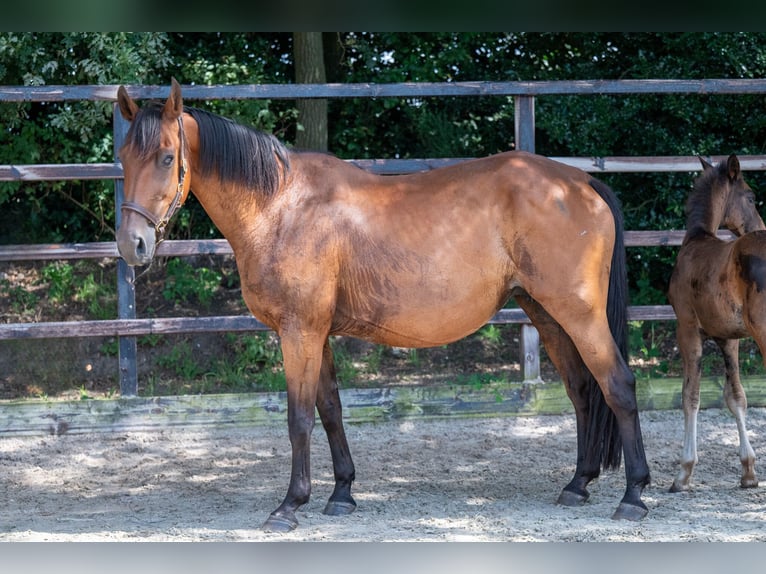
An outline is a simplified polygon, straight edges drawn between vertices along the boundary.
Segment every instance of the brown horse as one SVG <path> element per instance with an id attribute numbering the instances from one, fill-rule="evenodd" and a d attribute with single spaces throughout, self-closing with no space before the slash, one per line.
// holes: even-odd
<path id="1" fill-rule="evenodd" d="M 712 338 L 723 352 L 726 378 L 724 394 L 726 404 L 735 417 L 739 435 L 742 472 L 740 483 L 743 488 L 758 486 L 754 468 L 755 454 L 748 440 L 745 422 L 747 399 L 739 377 L 739 339 L 752 336 L 760 347 L 762 356 L 766 356 L 766 227 L 756 208 L 754 193 L 743 179 L 737 157 L 732 155 L 715 167 L 700 157 L 703 169 L 686 204 L 686 232 L 669 285 L 669 298 L 677 317 L 677 339 L 684 372 L 682 398 L 685 428 L 680 472 L 670 488 L 671 492 L 688 491 L 694 467 L 697 462 L 697 416 L 699 409 L 701 364 L 703 339 Z M 715 235 L 720 227 L 726 227 L 738 237 L 732 241 L 721 240 Z"/>
<path id="2" fill-rule="evenodd" d="M 292 470 L 286 497 L 262 528 L 281 532 L 297 527 L 295 511 L 309 500 L 311 488 L 309 447 L 317 409 L 330 444 L 336 485 L 324 513 L 348 514 L 357 507 L 350 491 L 356 473 L 345 435 L 329 335 L 348 335 L 392 346 L 423 347 L 447 344 L 476 331 L 513 295 L 539 329 L 550 356 L 559 369 L 576 412 L 578 438 L 575 475 L 557 500 L 564 505 L 582 504 L 588 497 L 586 486 L 603 468 L 618 468 L 624 443 L 627 488 L 613 518 L 640 519 L 648 512 L 640 496 L 650 479 L 642 441 L 633 378 L 625 359 L 626 321 L 626 283 L 622 220 L 615 196 L 607 187 L 580 170 L 528 153 L 508 153 L 408 176 L 377 176 L 327 154 L 291 152 L 273 137 L 215 115 L 183 105 L 180 86 L 173 80 L 168 101 L 139 108 L 122 86 L 117 93 L 120 112 L 132 123 L 120 155 L 124 170 L 126 200 L 116 241 L 121 255 L 129 265 L 149 264 L 164 226 L 191 189 L 234 250 L 244 298 L 251 312 L 280 336 L 287 387 L 289 437 L 292 445 Z"/>

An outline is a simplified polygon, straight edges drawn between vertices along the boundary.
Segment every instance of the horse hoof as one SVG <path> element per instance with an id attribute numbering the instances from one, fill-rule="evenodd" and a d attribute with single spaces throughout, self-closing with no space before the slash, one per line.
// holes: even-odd
<path id="1" fill-rule="evenodd" d="M 674 481 L 669 490 L 670 493 L 674 493 L 685 492 L 689 490 L 689 486 L 687 485 L 683 486 Z"/>
<path id="2" fill-rule="evenodd" d="M 639 521 L 645 517 L 648 513 L 648 510 L 644 504 L 638 505 L 621 502 L 617 509 L 611 518 L 614 520 L 620 520 Z"/>
<path id="3" fill-rule="evenodd" d="M 741 479 L 740 486 L 744 489 L 750 488 L 754 488 L 758 487 L 759 483 L 757 479 Z"/>
<path id="4" fill-rule="evenodd" d="M 557 504 L 569 507 L 575 507 L 584 505 L 589 498 L 589 494 L 586 492 L 585 494 L 577 493 L 566 489 L 562 490 L 557 500 Z"/>
<path id="5" fill-rule="evenodd" d="M 356 508 L 356 504 L 352 502 L 336 501 L 329 501 L 323 511 L 324 515 L 339 516 L 343 516 L 348 515 L 354 512 Z"/>
<path id="6" fill-rule="evenodd" d="M 276 533 L 286 533 L 295 529 L 298 525 L 297 520 L 293 517 L 280 514 L 280 515 L 271 514 L 261 528 L 262 531 Z"/>

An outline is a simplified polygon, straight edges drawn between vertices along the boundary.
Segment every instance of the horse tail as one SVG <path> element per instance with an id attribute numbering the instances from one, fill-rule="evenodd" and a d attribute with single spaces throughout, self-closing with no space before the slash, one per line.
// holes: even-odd
<path id="1" fill-rule="evenodd" d="M 593 177 L 589 183 L 593 188 L 608 205 L 613 215 L 615 226 L 615 240 L 611 263 L 607 304 L 607 318 L 614 339 L 623 358 L 628 362 L 628 326 L 627 322 L 628 288 L 623 216 L 619 200 L 609 186 Z M 622 442 L 616 416 L 606 403 L 604 396 L 595 378 L 590 373 L 587 381 L 590 407 L 590 418 L 585 440 L 587 453 L 597 455 L 604 469 L 619 469 L 621 462 Z"/>

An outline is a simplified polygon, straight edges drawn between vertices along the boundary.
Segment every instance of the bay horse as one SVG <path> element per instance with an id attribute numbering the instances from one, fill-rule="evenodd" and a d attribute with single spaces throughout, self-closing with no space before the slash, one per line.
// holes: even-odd
<path id="1" fill-rule="evenodd" d="M 684 440 L 679 473 L 670 488 L 671 493 L 689 490 L 694 466 L 698 462 L 697 445 L 697 417 L 699 409 L 701 365 L 703 341 L 709 338 L 715 341 L 723 354 L 725 369 L 724 400 L 735 418 L 739 436 L 739 457 L 742 465 L 741 488 L 752 488 L 758 485 L 755 470 L 755 454 L 747 438 L 746 419 L 747 399 L 739 376 L 739 339 L 752 336 L 760 348 L 762 357 L 766 358 L 766 227 L 757 210 L 753 191 L 743 179 L 738 158 L 733 154 L 716 166 L 699 157 L 704 171 L 695 181 L 693 190 L 686 203 L 686 231 L 669 284 L 668 297 L 677 317 L 677 341 L 683 368 L 682 406 L 684 414 Z M 731 241 L 719 239 L 716 235 L 720 227 L 728 229 L 737 237 Z"/>
<path id="2" fill-rule="evenodd" d="M 192 191 L 234 251 L 246 304 L 253 315 L 279 334 L 287 387 L 287 420 L 293 458 L 287 495 L 261 527 L 267 531 L 289 531 L 297 526 L 296 510 L 310 499 L 310 439 L 317 409 L 330 446 L 335 485 L 324 512 L 330 515 L 347 515 L 357 508 L 350 491 L 356 472 L 345 433 L 329 335 L 347 335 L 395 347 L 439 347 L 480 329 L 512 295 L 536 325 L 551 358 L 559 370 L 576 411 L 577 453 L 575 475 L 558 497 L 560 505 L 582 505 L 589 496 L 586 486 L 604 469 L 618 468 L 624 451 L 627 487 L 612 518 L 638 520 L 649 512 L 640 495 L 650 480 L 639 421 L 634 377 L 626 362 L 626 279 L 622 216 L 616 197 L 608 187 L 582 171 L 530 153 L 510 152 L 426 172 L 399 176 L 378 176 L 328 154 L 293 151 L 270 135 L 210 113 L 183 105 L 180 85 L 173 78 L 168 100 L 139 107 L 122 85 L 118 90 L 118 109 L 131 124 L 119 156 L 124 170 L 125 201 L 116 238 L 120 255 L 131 266 L 150 264 L 167 221 Z"/>

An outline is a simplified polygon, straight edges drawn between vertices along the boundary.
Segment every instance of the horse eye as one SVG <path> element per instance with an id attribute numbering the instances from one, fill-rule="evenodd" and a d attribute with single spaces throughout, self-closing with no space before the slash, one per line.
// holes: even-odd
<path id="1" fill-rule="evenodd" d="M 162 165 L 165 167 L 170 167 L 172 164 L 174 160 L 174 156 L 171 154 L 166 154 L 162 160 Z"/>

